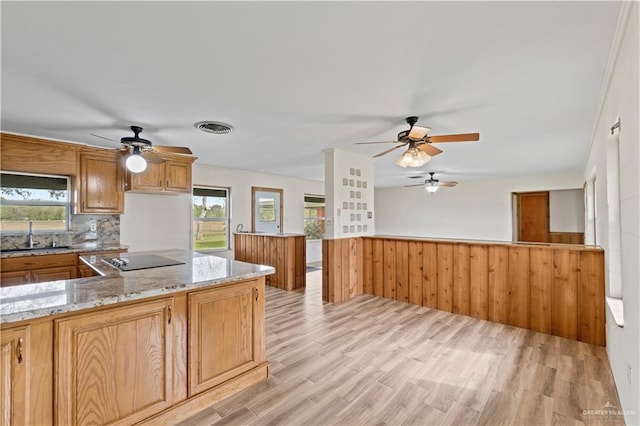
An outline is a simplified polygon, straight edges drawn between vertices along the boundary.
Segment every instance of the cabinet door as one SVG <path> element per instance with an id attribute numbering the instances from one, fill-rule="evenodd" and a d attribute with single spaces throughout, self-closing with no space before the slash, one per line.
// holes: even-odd
<path id="1" fill-rule="evenodd" d="M 166 174 L 165 185 L 165 190 L 175 192 L 191 192 L 191 163 L 186 163 L 171 161 L 167 161 L 165 165 Z"/>
<path id="2" fill-rule="evenodd" d="M 128 172 L 129 182 L 129 190 L 150 191 L 162 191 L 164 187 L 165 173 L 165 165 L 163 162 L 159 163 L 154 163 L 148 162 L 145 171 L 141 173 L 132 173 Z"/>
<path id="3" fill-rule="evenodd" d="M 189 294 L 189 349 L 188 354 L 189 376 L 189 396 L 199 393 L 253 368 L 265 361 L 264 336 L 264 282 L 256 280 L 239 285 L 193 293 Z"/>
<path id="4" fill-rule="evenodd" d="M 3 330 L 0 337 L 0 367 L 1 371 L 0 378 L 0 425 L 24 425 L 29 424 L 27 405 L 29 400 L 27 381 L 28 363 L 27 337 L 28 326 L 15 329 Z"/>
<path id="5" fill-rule="evenodd" d="M 15 285 L 26 284 L 30 282 L 30 271 L 14 271 L 12 272 L 3 272 L 0 276 L 0 281 L 2 286 L 8 286 Z"/>
<path id="6" fill-rule="evenodd" d="M 89 152 L 80 154 L 80 177 L 79 200 L 78 212 L 83 213 L 96 213 L 113 214 L 124 213 L 124 194 L 123 190 L 124 174 L 121 153 L 118 151 L 99 153 Z"/>
<path id="7" fill-rule="evenodd" d="M 57 375 L 55 386 L 55 398 L 57 410 L 57 425 L 108 424 L 132 424 L 169 407 L 172 403 L 172 365 L 173 347 L 172 343 L 173 327 L 171 320 L 172 298 L 156 301 L 108 309 L 56 321 L 56 345 L 59 356 L 55 359 Z"/>
<path id="8" fill-rule="evenodd" d="M 76 278 L 76 266 L 63 266 L 65 267 L 60 267 L 37 269 L 31 271 L 31 282 L 36 283 L 60 280 L 64 280 Z"/>

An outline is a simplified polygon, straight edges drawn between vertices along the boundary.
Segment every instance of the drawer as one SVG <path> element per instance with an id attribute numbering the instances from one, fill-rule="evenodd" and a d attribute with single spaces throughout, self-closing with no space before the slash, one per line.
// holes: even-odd
<path id="1" fill-rule="evenodd" d="M 14 257 L 0 259 L 0 264 L 2 271 L 12 271 L 29 270 L 41 268 L 45 268 L 63 266 L 75 266 L 77 263 L 77 253 L 65 253 L 67 254 L 43 255 L 38 255 Z"/>

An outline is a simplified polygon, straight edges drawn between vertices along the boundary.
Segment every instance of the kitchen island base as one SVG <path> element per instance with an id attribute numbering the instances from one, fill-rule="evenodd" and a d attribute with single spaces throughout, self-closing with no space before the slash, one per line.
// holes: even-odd
<path id="1" fill-rule="evenodd" d="M 3 424 L 73 425 L 88 424 L 109 424 L 118 425 L 174 423 L 215 402 L 269 377 L 269 364 L 265 358 L 265 275 L 273 272 L 272 268 L 206 256 L 175 253 L 186 264 L 142 272 L 122 272 L 115 275 L 31 285 L 42 294 L 41 302 L 33 295 L 22 295 L 15 289 L 4 288 L 2 336 L 2 367 L 11 383 L 3 379 L 0 405 Z M 36 310 L 13 314 L 22 320 L 11 320 L 9 312 L 20 308 L 21 299 L 28 298 L 32 305 L 48 303 L 57 293 L 60 300 L 68 303 L 46 316 L 40 316 Z M 76 309 L 85 297 L 92 300 L 93 307 Z M 178 276 L 191 276 L 191 282 L 173 285 Z M 117 302 L 110 297 L 94 298 L 98 292 L 108 295 L 122 294 Z M 154 274 L 166 276 L 165 281 L 154 286 Z"/>

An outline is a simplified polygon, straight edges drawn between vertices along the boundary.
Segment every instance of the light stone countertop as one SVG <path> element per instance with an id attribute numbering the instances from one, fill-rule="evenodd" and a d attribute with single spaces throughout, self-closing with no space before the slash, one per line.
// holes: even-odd
<path id="1" fill-rule="evenodd" d="M 98 277 L 53 281 L 44 283 L 10 286 L 0 288 L 0 324 L 7 324 L 123 302 L 226 284 L 272 274 L 276 271 L 270 266 L 252 264 L 200 253 L 181 250 L 164 250 L 132 253 L 126 255 L 145 254 L 153 254 L 185 262 L 185 264 L 124 272 L 103 262 L 102 259 L 109 259 L 113 256 L 81 256 L 80 259 L 102 275 Z"/>

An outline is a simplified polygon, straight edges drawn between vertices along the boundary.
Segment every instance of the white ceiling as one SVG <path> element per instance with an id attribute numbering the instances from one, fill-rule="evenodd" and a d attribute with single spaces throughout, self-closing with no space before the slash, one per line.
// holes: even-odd
<path id="1" fill-rule="evenodd" d="M 158 145 L 188 146 L 206 164 L 323 180 L 323 149 L 338 148 L 370 156 L 394 145 L 355 145 L 354 142 L 394 140 L 398 132 L 407 128 L 405 116 L 419 115 L 421 124 L 432 128 L 431 135 L 480 131 L 480 143 L 437 144 L 445 152 L 420 169 L 403 169 L 393 164 L 401 150 L 375 160 L 376 188 L 416 183 L 406 177 L 428 171 L 441 171 L 440 179 L 460 181 L 581 170 L 589 141 L 620 2 L 54 2 L 2 2 L 2 130 L 105 146 L 117 145 L 89 135 L 93 132 L 115 140 L 130 135 L 129 124 L 144 126 L 143 135 Z M 192 126 L 201 119 L 231 123 L 236 130 L 230 135 L 205 134 Z"/>

